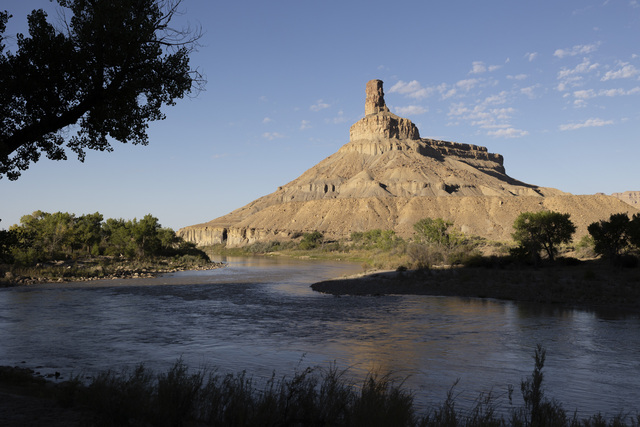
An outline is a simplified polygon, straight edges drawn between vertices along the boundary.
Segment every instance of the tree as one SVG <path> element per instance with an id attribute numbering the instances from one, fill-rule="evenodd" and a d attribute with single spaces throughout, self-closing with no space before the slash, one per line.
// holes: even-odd
<path id="1" fill-rule="evenodd" d="M 603 220 L 593 223 L 588 226 L 588 231 L 593 238 L 594 242 L 594 249 L 596 253 L 607 258 L 614 264 L 624 250 L 626 250 L 629 244 L 630 230 L 630 221 L 628 215 L 624 213 L 619 213 L 610 215 L 609 221 Z M 640 222 L 634 214 L 634 227 Z"/>
<path id="2" fill-rule="evenodd" d="M 0 12 L 0 178 L 6 175 L 12 181 L 44 154 L 52 160 L 67 160 L 66 146 L 83 161 L 87 150 L 112 151 L 110 140 L 143 145 L 148 145 L 148 122 L 166 118 L 160 109 L 164 105 L 174 105 L 177 99 L 200 87 L 204 82 L 200 74 L 189 66 L 189 55 L 197 45 L 201 32 L 189 29 L 175 30 L 169 25 L 182 0 L 56 0 L 61 6 L 70 10 L 72 17 L 66 21 L 64 30 L 57 29 L 47 21 L 47 14 L 42 10 L 34 10 L 28 17 L 29 37 L 17 34 L 17 51 L 4 53 L 3 35 L 10 16 L 7 11 Z M 71 128 L 77 133 L 69 137 Z"/>
<path id="3" fill-rule="evenodd" d="M 561 244 L 570 242 L 575 231 L 576 227 L 570 219 L 570 214 L 563 214 L 558 212 L 548 211 L 542 211 L 538 212 L 523 212 L 516 219 L 513 225 L 515 231 L 512 235 L 513 239 L 519 244 L 519 248 L 536 259 L 539 259 L 541 250 L 545 252 L 550 260 L 553 261 L 557 252 L 557 246 Z"/>
<path id="4" fill-rule="evenodd" d="M 134 240 L 138 247 L 138 252 L 141 258 L 148 256 L 155 255 L 160 248 L 161 244 L 158 234 L 158 232 L 161 228 L 157 218 L 152 216 L 151 214 L 147 214 L 139 221 L 134 218 L 132 230 Z"/>
<path id="5" fill-rule="evenodd" d="M 97 212 L 92 214 L 83 215 L 77 218 L 74 229 L 74 246 L 83 248 L 88 255 L 97 255 L 99 251 L 94 251 L 93 249 L 98 246 L 102 239 L 102 227 L 103 215 Z"/>
<path id="6" fill-rule="evenodd" d="M 431 219 L 433 218 L 424 218 L 414 224 L 414 229 L 417 235 L 417 239 L 421 242 L 435 244 L 450 250 L 464 243 L 464 238 L 458 233 L 451 229 L 453 222 L 445 220 L 441 218 Z"/>

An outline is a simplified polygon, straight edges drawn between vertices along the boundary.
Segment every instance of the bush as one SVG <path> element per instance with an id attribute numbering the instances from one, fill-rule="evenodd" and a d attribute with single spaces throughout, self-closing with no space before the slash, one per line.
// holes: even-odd
<path id="1" fill-rule="evenodd" d="M 310 233 L 304 233 L 301 241 L 298 245 L 299 249 L 306 250 L 314 249 L 321 243 L 323 238 L 323 234 L 317 231 Z"/>
<path id="2" fill-rule="evenodd" d="M 514 255 L 524 258 L 528 255 L 533 259 L 534 263 L 538 263 L 540 259 L 540 252 L 545 252 L 550 260 L 553 261 L 558 251 L 558 246 L 564 243 L 569 243 L 576 228 L 570 219 L 570 215 L 551 211 L 541 211 L 539 212 L 524 212 L 519 215 L 514 222 L 513 227 L 515 231 L 512 235 L 513 239 L 518 243 L 519 249 Z"/>

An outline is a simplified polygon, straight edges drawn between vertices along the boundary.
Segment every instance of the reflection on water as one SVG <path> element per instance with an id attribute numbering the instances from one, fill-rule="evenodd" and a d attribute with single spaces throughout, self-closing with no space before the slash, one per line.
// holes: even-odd
<path id="1" fill-rule="evenodd" d="M 456 390 L 464 404 L 486 391 L 505 397 L 508 383 L 519 391 L 519 381 L 532 371 L 534 346 L 539 343 L 547 348 L 546 381 L 549 397 L 557 397 L 569 411 L 576 409 L 589 414 L 599 411 L 612 415 L 625 408 L 636 410 L 640 395 L 636 382 L 640 375 L 640 320 L 636 318 L 603 318 L 584 311 L 554 309 L 485 300 L 420 296 L 336 297 L 314 293 L 308 284 L 327 278 L 357 272 L 359 267 L 348 264 L 300 261 L 275 258 L 228 259 L 229 266 L 219 270 L 176 273 L 153 279 L 121 280 L 0 290 L 0 364 L 14 364 L 24 360 L 28 366 L 43 366 L 42 372 L 57 370 L 66 373 L 87 373 L 144 362 L 153 369 L 165 369 L 180 356 L 191 366 L 216 366 L 224 372 L 246 371 L 260 378 L 269 378 L 273 371 L 285 375 L 300 366 L 338 364 L 357 376 L 375 368 L 405 377 L 422 405 L 442 402 L 452 384 L 459 379 Z"/>

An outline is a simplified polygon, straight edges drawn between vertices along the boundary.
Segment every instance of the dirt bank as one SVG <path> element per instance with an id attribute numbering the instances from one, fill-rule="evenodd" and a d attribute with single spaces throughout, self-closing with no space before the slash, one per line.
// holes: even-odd
<path id="1" fill-rule="evenodd" d="M 528 267 L 514 268 L 487 268 L 483 267 L 467 268 L 434 269 L 425 271 L 379 272 L 360 276 L 324 281 L 311 285 L 315 291 L 336 295 L 376 295 L 401 294 L 487 298 L 515 301 L 563 305 L 574 307 L 622 311 L 640 314 L 640 269 L 636 268 L 623 269 L 611 267 L 596 261 L 573 266 L 547 266 L 539 268 Z"/>

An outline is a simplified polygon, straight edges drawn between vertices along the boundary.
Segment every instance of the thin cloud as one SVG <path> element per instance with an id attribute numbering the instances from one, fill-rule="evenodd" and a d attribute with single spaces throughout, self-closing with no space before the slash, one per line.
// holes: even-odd
<path id="1" fill-rule="evenodd" d="M 584 45 L 576 45 L 571 48 L 567 49 L 558 49 L 554 52 L 553 56 L 555 56 L 561 59 L 568 56 L 584 55 L 595 51 L 598 47 L 599 43 Z"/>
<path id="2" fill-rule="evenodd" d="M 483 103 L 481 104 L 487 105 L 491 105 L 502 104 L 506 103 L 507 99 L 507 91 L 503 91 L 498 94 L 490 96 L 484 99 Z"/>
<path id="3" fill-rule="evenodd" d="M 468 91 L 474 88 L 478 83 L 478 79 L 464 79 L 466 80 L 461 80 L 456 83 L 456 87 L 460 88 L 466 91 Z"/>
<path id="4" fill-rule="evenodd" d="M 306 120 L 303 120 L 301 121 L 300 130 L 305 130 L 310 128 L 310 121 Z"/>
<path id="5" fill-rule="evenodd" d="M 410 106 L 402 107 L 396 107 L 395 109 L 398 114 L 403 115 L 417 115 L 426 113 L 428 110 L 427 108 L 417 105 L 408 105 Z"/>
<path id="6" fill-rule="evenodd" d="M 316 104 L 310 106 L 310 110 L 316 112 L 330 107 L 330 104 L 325 103 L 321 98 L 320 100 L 318 100 Z"/>
<path id="7" fill-rule="evenodd" d="M 487 71 L 487 68 L 482 61 L 474 61 L 472 64 L 472 69 L 469 74 L 476 74 L 483 73 Z"/>
<path id="8" fill-rule="evenodd" d="M 557 79 L 560 81 L 556 88 L 558 91 L 564 91 L 571 87 L 575 87 L 581 85 L 583 80 L 583 76 L 589 73 L 594 72 L 600 67 L 600 63 L 591 63 L 588 58 L 584 58 L 582 62 L 573 68 L 568 68 L 564 67 L 557 73 Z"/>
<path id="9" fill-rule="evenodd" d="M 599 127 L 614 124 L 613 120 L 604 120 L 597 118 L 590 118 L 583 122 L 578 123 L 574 123 L 564 124 L 559 126 L 559 130 L 563 131 L 574 130 L 591 127 Z"/>
<path id="10" fill-rule="evenodd" d="M 272 140 L 282 138 L 284 137 L 284 135 L 280 133 L 276 132 L 266 132 L 262 134 L 262 137 L 268 139 L 268 140 Z"/>
<path id="11" fill-rule="evenodd" d="M 476 61 L 472 62 L 472 68 L 469 74 L 480 74 L 488 71 L 491 72 L 495 71 L 501 68 L 503 66 L 501 65 L 493 65 L 487 66 L 481 61 Z"/>
<path id="12" fill-rule="evenodd" d="M 262 121 L 263 124 L 266 124 L 272 122 L 272 119 L 268 117 L 265 117 Z"/>
<path id="13" fill-rule="evenodd" d="M 537 96 L 536 95 L 534 91 L 540 86 L 538 85 L 532 85 L 534 86 L 525 87 L 520 89 L 520 93 L 521 93 L 531 99 L 533 99 Z"/>
<path id="14" fill-rule="evenodd" d="M 422 87 L 420 83 L 416 80 L 409 82 L 405 82 L 400 80 L 389 89 L 389 93 L 398 93 L 407 96 L 411 98 L 420 99 L 425 98 L 429 96 L 434 92 L 434 88 L 426 88 Z"/>
<path id="15" fill-rule="evenodd" d="M 486 103 L 481 103 L 469 108 L 463 103 L 453 103 L 450 107 L 448 115 L 456 124 L 461 120 L 466 121 L 471 125 L 486 130 L 486 134 L 489 136 L 505 138 L 516 138 L 528 135 L 528 131 L 514 128 L 510 123 L 511 117 L 515 113 L 515 109 L 511 107 L 497 108 L 488 108 Z M 486 98 L 491 99 L 492 97 Z"/>
<path id="16" fill-rule="evenodd" d="M 601 80 L 604 81 L 616 79 L 631 78 L 635 77 L 636 75 L 640 74 L 640 70 L 638 70 L 635 66 L 628 63 L 620 63 L 620 69 L 613 71 L 609 71 L 603 76 Z"/>
<path id="17" fill-rule="evenodd" d="M 491 136 L 505 138 L 517 138 L 525 136 L 529 134 L 529 132 L 525 130 L 517 129 L 510 127 L 507 128 L 497 129 L 498 130 L 486 132 L 488 136 Z"/>
<path id="18" fill-rule="evenodd" d="M 507 75 L 507 79 L 514 80 L 523 80 L 527 78 L 529 76 L 526 74 L 519 74 L 515 75 Z"/>
<path id="19" fill-rule="evenodd" d="M 529 62 L 533 62 L 538 56 L 538 54 L 537 52 L 533 52 L 531 53 L 527 53 L 526 52 L 525 57 Z"/>
<path id="20" fill-rule="evenodd" d="M 344 113 L 342 110 L 338 111 L 338 115 L 329 121 L 335 124 L 338 124 L 346 122 L 347 120 L 344 115 Z"/>

